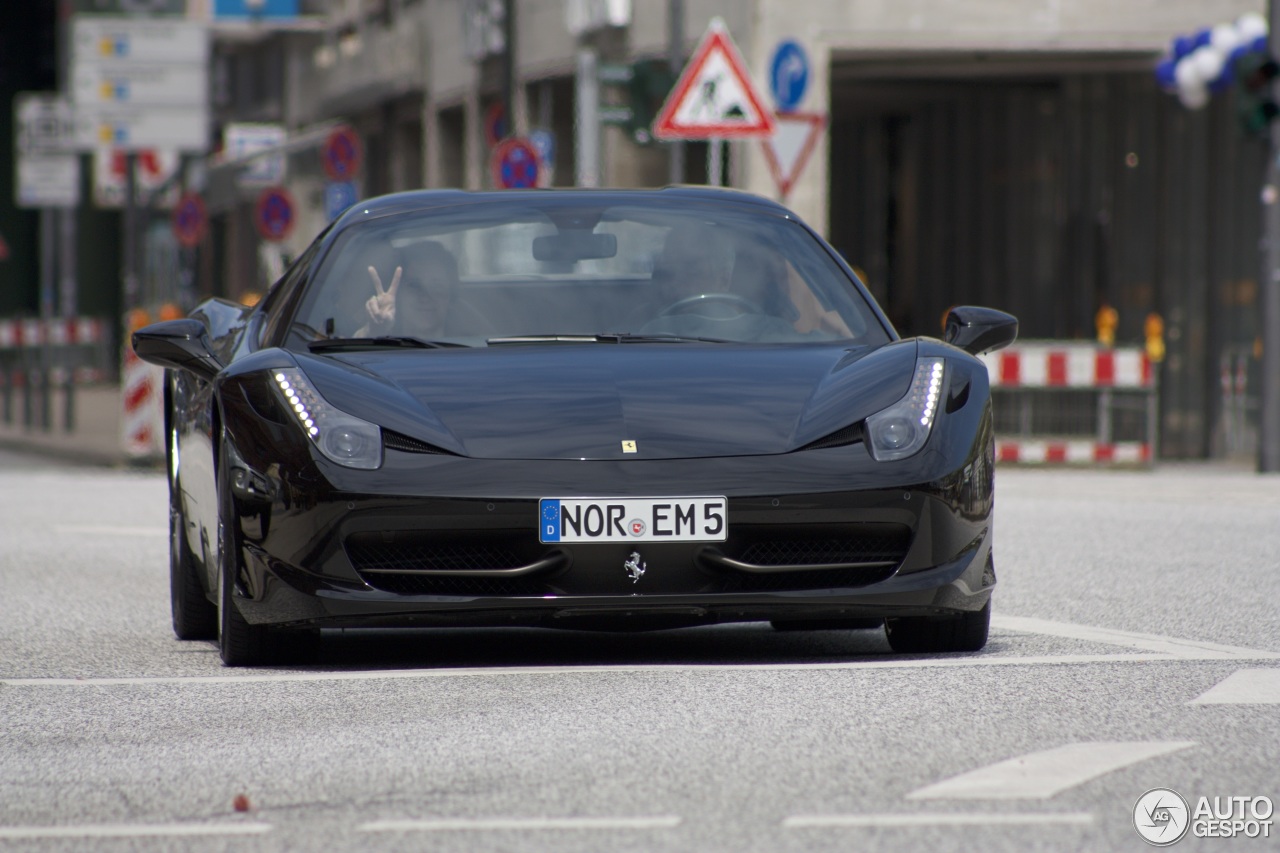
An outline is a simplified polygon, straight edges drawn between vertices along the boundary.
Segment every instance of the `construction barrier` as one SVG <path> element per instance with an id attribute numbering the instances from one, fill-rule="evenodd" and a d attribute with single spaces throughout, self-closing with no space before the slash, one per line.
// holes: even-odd
<path id="1" fill-rule="evenodd" d="M 75 427 L 75 390 L 77 386 L 107 381 L 110 377 L 104 366 L 109 363 L 110 334 L 106 322 L 98 318 L 74 317 L 47 319 L 0 319 L 0 417 L 5 425 L 12 425 L 17 418 L 17 409 L 22 408 L 22 424 L 28 428 L 39 427 L 49 431 L 54 427 L 53 400 L 57 394 L 63 402 L 62 427 L 69 432 Z"/>
<path id="2" fill-rule="evenodd" d="M 1139 347 L 1108 348 L 1085 342 L 1028 341 L 982 357 L 989 371 L 995 415 L 997 461 L 1004 463 L 1149 466 L 1154 462 L 1158 409 L 1155 373 L 1145 351 Z"/>
<path id="3" fill-rule="evenodd" d="M 121 428 L 122 447 L 126 454 L 132 459 L 145 459 L 161 456 L 164 452 L 163 398 L 164 369 L 144 362 L 134 353 L 130 340 L 132 332 L 150 323 L 153 317 L 145 309 L 134 309 L 126 315 L 126 339 L 122 347 L 121 394 L 122 407 Z"/>

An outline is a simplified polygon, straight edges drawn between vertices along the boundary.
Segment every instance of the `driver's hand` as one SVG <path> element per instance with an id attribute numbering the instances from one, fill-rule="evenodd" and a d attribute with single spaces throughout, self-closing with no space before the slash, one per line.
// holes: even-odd
<path id="1" fill-rule="evenodd" d="M 389 326 L 395 320 L 395 300 L 402 274 L 402 268 L 397 265 L 389 287 L 384 289 L 381 279 L 375 267 L 369 266 L 368 271 L 373 282 L 376 293 L 366 301 L 365 306 L 372 323 L 379 326 Z"/>

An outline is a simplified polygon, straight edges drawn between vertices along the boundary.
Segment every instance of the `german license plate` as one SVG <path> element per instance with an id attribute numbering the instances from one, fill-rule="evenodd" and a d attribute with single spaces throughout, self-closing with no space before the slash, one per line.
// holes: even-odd
<path id="1" fill-rule="evenodd" d="M 574 542 L 674 542 L 725 541 L 727 532 L 727 500 L 724 496 L 702 497 L 624 498 L 544 498 L 539 501 L 539 538 L 541 543 Z"/>

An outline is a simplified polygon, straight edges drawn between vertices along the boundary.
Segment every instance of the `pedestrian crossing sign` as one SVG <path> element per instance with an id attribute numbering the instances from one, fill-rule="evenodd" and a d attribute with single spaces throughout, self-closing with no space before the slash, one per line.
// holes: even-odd
<path id="1" fill-rule="evenodd" d="M 658 140 L 767 137 L 775 131 L 772 114 L 762 106 L 762 100 L 750 78 L 743 60 L 722 19 L 714 18 L 653 123 L 653 134 Z"/>

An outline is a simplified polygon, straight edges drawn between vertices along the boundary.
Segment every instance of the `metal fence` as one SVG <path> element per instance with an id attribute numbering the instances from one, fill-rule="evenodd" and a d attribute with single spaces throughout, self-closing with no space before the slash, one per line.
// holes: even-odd
<path id="1" fill-rule="evenodd" d="M 0 320 L 0 421 L 7 426 L 19 424 L 29 429 L 53 430 L 56 422 L 67 432 L 74 430 L 76 420 L 75 405 L 77 386 L 106 381 L 112 376 L 103 366 L 112 364 L 107 321 L 97 318 L 77 318 Z"/>

